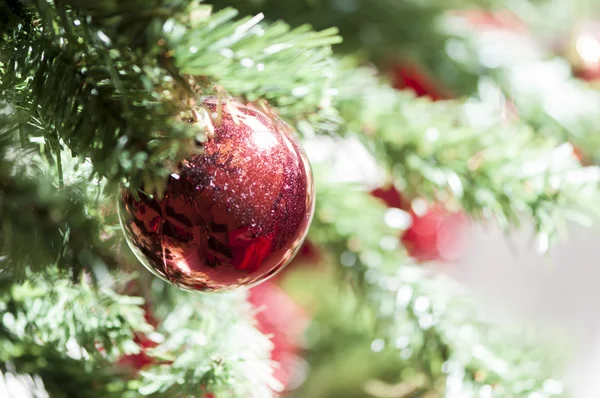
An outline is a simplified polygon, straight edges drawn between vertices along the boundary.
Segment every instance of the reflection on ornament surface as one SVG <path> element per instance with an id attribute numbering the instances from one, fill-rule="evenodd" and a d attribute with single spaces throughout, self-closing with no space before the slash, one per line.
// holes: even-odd
<path id="1" fill-rule="evenodd" d="M 214 137 L 203 144 L 203 153 L 182 161 L 179 171 L 170 178 L 163 199 L 154 198 L 139 192 L 139 200 L 128 191 L 123 191 L 119 208 L 119 213 L 128 243 L 142 264 L 158 276 L 186 290 L 209 292 L 228 291 L 249 287 L 267 279 L 291 261 L 306 236 L 314 210 L 314 186 L 308 160 L 298 143 L 293 140 L 291 128 L 275 117 L 268 116 L 256 108 L 231 101 L 223 102 L 218 113 L 216 99 L 209 99 L 204 102 L 214 127 Z"/>

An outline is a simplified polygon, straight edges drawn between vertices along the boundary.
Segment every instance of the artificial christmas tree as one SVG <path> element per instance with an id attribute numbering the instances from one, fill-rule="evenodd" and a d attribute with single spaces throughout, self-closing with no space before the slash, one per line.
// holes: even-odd
<path id="1" fill-rule="evenodd" d="M 315 205 L 309 240 L 318 250 L 319 267 L 304 266 L 301 257 L 282 281 L 288 292 L 312 318 L 302 337 L 285 348 L 306 359 L 289 395 L 303 397 L 449 396 L 546 397 L 569 393 L 554 379 L 559 374 L 540 338 L 482 317 L 473 299 L 459 286 L 417 265 L 398 238 L 405 226 L 406 212 L 389 208 L 371 195 L 372 185 L 346 181 L 336 174 L 335 159 L 313 144 L 314 198 L 308 165 L 297 142 L 322 137 L 361 142 L 409 204 L 420 200 L 456 209 L 481 222 L 496 222 L 508 229 L 530 220 L 541 249 L 556 241 L 563 218 L 581 219 L 598 210 L 598 168 L 581 166 L 569 141 L 598 158 L 594 138 L 599 95 L 573 81 L 562 69 L 552 69 L 541 86 L 522 74 L 542 62 L 543 55 L 513 56 L 514 45 L 503 36 L 489 47 L 490 36 L 457 22 L 456 10 L 491 2 L 472 0 L 315 2 L 302 0 L 218 1 L 159 0 L 155 1 L 6 0 L 0 4 L 0 98 L 0 380 L 11 398 L 23 393 L 84 397 L 272 397 L 282 391 L 291 378 L 273 370 L 282 341 L 271 334 L 243 291 L 212 296 L 182 291 L 162 279 L 192 290 L 209 291 L 248 287 L 285 265 L 300 247 Z M 394 88 L 385 78 L 388 65 L 421 64 L 443 91 L 465 98 L 436 101 Z M 585 106 L 569 112 L 539 88 L 563 87 L 566 80 L 570 89 L 586 98 Z M 157 278 L 139 267 L 123 240 L 129 239 L 143 262 L 163 278 Z M 123 362 L 142 351 L 146 356 L 142 370 L 131 372 Z M 507 95 L 520 117 L 506 117 Z M 500 40 L 512 50 L 490 55 Z M 119 225 L 118 206 L 128 238 L 123 236 Z M 546 15 L 531 11 L 529 24 Z M 152 347 L 144 347 L 143 336 L 151 337 Z M 274 151 L 263 158 L 257 149 Z"/>

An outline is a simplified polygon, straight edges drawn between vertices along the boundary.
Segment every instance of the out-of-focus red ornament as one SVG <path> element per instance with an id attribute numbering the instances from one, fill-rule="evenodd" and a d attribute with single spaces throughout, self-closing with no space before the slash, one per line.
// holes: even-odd
<path id="1" fill-rule="evenodd" d="M 436 205 L 431 208 L 422 216 L 416 216 L 414 210 L 410 212 L 413 219 L 413 223 L 403 236 L 402 240 L 410 254 L 418 260 L 423 261 L 443 260 L 448 262 L 457 260 L 464 252 L 466 248 L 467 228 L 469 221 L 468 217 L 463 213 L 450 213 L 442 205 Z"/>
<path id="2" fill-rule="evenodd" d="M 463 18 L 471 25 L 481 31 L 488 30 L 509 30 L 518 33 L 528 33 L 529 31 L 527 24 L 516 14 L 508 10 L 501 10 L 493 12 L 485 10 L 469 10 L 465 11 L 455 11 L 450 14 L 452 15 Z"/>
<path id="3" fill-rule="evenodd" d="M 590 159 L 588 155 L 579 147 L 573 144 L 573 156 L 584 166 L 589 166 L 593 165 L 593 163 Z"/>
<path id="4" fill-rule="evenodd" d="M 141 334 L 134 335 L 134 342 L 137 343 L 140 349 L 139 353 L 124 356 L 119 360 L 119 364 L 129 368 L 135 372 L 139 371 L 145 367 L 154 363 L 153 358 L 147 354 L 147 350 L 156 347 L 157 343 L 153 341 L 145 335 Z M 145 306 L 145 316 L 146 322 L 155 327 L 158 325 L 158 321 L 154 317 L 147 306 Z"/>
<path id="5" fill-rule="evenodd" d="M 393 69 L 393 84 L 396 89 L 409 89 L 415 92 L 418 97 L 427 96 L 435 101 L 449 98 L 452 96 L 443 89 L 441 83 L 437 82 L 431 77 L 421 68 L 411 63 L 407 63 L 400 65 L 396 65 Z"/>
<path id="6" fill-rule="evenodd" d="M 299 144 L 294 140 L 292 129 L 281 120 L 250 105 L 243 105 L 235 101 L 223 101 L 219 104 L 215 97 L 204 100 L 202 111 L 214 132 L 203 145 L 203 152 L 181 162 L 178 172 L 170 177 L 162 200 L 138 191 L 138 199 L 129 191 L 123 190 L 119 206 L 120 218 L 127 242 L 143 265 L 159 277 L 185 290 L 204 292 L 230 291 L 250 287 L 267 279 L 291 261 L 305 238 L 314 210 L 314 186 L 309 163 Z"/>
<path id="7" fill-rule="evenodd" d="M 264 334 L 270 336 L 274 347 L 270 358 L 279 365 L 274 369 L 274 376 L 287 390 L 292 386 L 294 378 L 299 376 L 297 366 L 299 355 L 299 342 L 310 320 L 308 314 L 298 305 L 273 281 L 270 281 L 250 289 L 249 301 L 260 310 L 255 316 L 260 331 Z"/>
<path id="8" fill-rule="evenodd" d="M 122 357 L 119 361 L 119 364 L 130 368 L 134 371 L 140 370 L 149 365 L 153 364 L 154 362 L 153 358 L 147 354 L 146 350 L 152 348 L 156 347 L 157 344 L 144 336 L 139 337 L 137 335 L 134 340 L 138 345 L 141 351 L 137 354 L 133 354 Z"/>
<path id="9" fill-rule="evenodd" d="M 410 204 L 406 202 L 394 187 L 390 186 L 386 188 L 378 188 L 372 192 L 373 196 L 383 200 L 388 206 L 402 209 L 409 212 L 412 218 L 412 224 L 404 233 L 401 238 L 410 255 L 419 261 L 427 261 L 440 260 L 449 262 L 457 259 L 465 252 L 469 222 L 468 216 L 461 212 L 450 212 L 441 204 L 430 206 L 424 214 L 417 214 Z"/>
<path id="10" fill-rule="evenodd" d="M 374 190 L 370 193 L 375 197 L 381 199 L 389 207 L 397 208 L 402 209 L 406 211 L 407 205 L 398 190 L 394 187 L 390 185 L 386 187 L 381 187 Z"/>
<path id="11" fill-rule="evenodd" d="M 566 57 L 572 65 L 575 75 L 586 81 L 596 81 L 600 79 L 600 22 L 596 21 L 581 21 L 573 30 L 570 41 L 567 45 L 565 52 Z"/>
<path id="12" fill-rule="evenodd" d="M 135 341 L 140 348 L 140 352 L 136 354 L 126 355 L 119 360 L 119 364 L 128 367 L 136 372 L 144 368 L 145 367 L 154 363 L 154 359 L 145 351 L 149 349 L 157 346 L 157 343 L 149 339 L 148 336 L 142 335 L 136 335 L 133 340 Z M 158 321 L 146 310 L 146 322 L 154 326 L 158 325 Z"/>

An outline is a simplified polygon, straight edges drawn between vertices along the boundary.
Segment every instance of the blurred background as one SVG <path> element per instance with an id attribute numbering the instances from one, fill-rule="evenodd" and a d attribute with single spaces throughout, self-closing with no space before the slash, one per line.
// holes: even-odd
<path id="1" fill-rule="evenodd" d="M 600 2 L 590 0 L 518 1 L 490 2 L 492 10 L 464 10 L 460 1 L 454 3 L 437 22 L 451 38 L 440 43 L 427 43 L 432 52 L 428 54 L 419 46 L 418 31 L 414 35 L 389 32 L 389 24 L 377 25 L 377 10 L 356 15 L 356 39 L 376 54 L 375 58 L 398 89 L 410 89 L 417 95 L 440 101 L 470 94 L 486 103 L 473 105 L 472 115 L 485 123 L 486 115 L 497 112 L 509 121 L 522 120 L 544 131 L 567 139 L 566 153 L 574 153 L 584 164 L 595 165 L 600 159 L 600 12 Z M 526 340 L 524 329 L 532 331 L 552 357 L 556 354 L 564 365 L 559 372 L 567 386 L 557 381 L 546 383 L 547 392 L 561 394 L 566 387 L 574 398 L 595 398 L 600 391 L 600 329 L 598 247 L 600 232 L 597 218 L 583 225 L 567 222 L 562 229 L 560 241 L 548 251 L 548 242 L 536 239 L 534 227 L 526 222 L 508 232 L 496 222 L 475 222 L 462 212 L 449 211 L 444 204 L 405 203 L 398 189 L 389 186 L 377 163 L 359 141 L 321 138 L 306 141 L 306 149 L 313 162 L 330 161 L 337 181 L 362 183 L 390 207 L 405 210 L 398 222 L 404 230 L 400 236 L 402 242 L 425 269 L 463 284 L 475 297 L 485 318 L 515 329 Z M 337 361 L 333 358 L 317 363 L 329 363 L 330 369 L 322 369 L 294 394 L 295 388 L 307 380 L 308 363 L 293 354 L 300 352 L 306 341 L 298 331 L 288 344 L 289 356 L 282 355 L 284 379 L 293 396 L 311 397 L 324 396 L 364 396 L 356 390 L 361 382 L 376 397 L 412 397 L 409 386 L 368 383 L 368 372 L 375 376 L 386 373 L 374 360 L 369 371 L 369 359 L 359 352 Z M 289 307 L 297 306 L 305 323 L 288 323 L 301 330 L 308 325 L 312 300 L 304 287 L 315 278 L 304 265 L 319 262 L 318 249 L 309 242 L 293 265 L 277 283 L 282 293 L 294 297 Z M 369 7 L 368 2 L 352 1 L 330 1 L 330 6 L 353 14 L 353 8 Z M 392 49 L 398 37 L 407 41 L 400 56 Z M 269 283 L 252 294 L 260 305 L 262 292 L 271 289 Z M 400 19 L 395 29 L 418 24 Z M 453 393 L 449 390 L 446 397 L 472 397 L 467 393 Z M 501 397 L 481 389 L 478 396 Z M 370 350 L 378 352 L 382 349 L 374 339 Z M 543 397 L 531 393 L 530 398 Z"/>

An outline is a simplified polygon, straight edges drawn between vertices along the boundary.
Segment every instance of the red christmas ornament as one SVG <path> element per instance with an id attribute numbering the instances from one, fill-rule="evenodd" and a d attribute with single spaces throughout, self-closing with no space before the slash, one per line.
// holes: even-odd
<path id="1" fill-rule="evenodd" d="M 592 166 L 593 162 L 589 155 L 580 147 L 573 144 L 572 143 L 573 149 L 573 156 L 584 166 Z"/>
<path id="2" fill-rule="evenodd" d="M 480 31 L 493 30 L 508 30 L 517 33 L 529 33 L 529 29 L 527 25 L 519 16 L 512 12 L 507 10 L 503 10 L 492 12 L 485 10 L 469 10 L 465 11 L 456 11 L 451 13 L 451 15 L 464 18 L 468 24 L 476 28 Z"/>
<path id="3" fill-rule="evenodd" d="M 309 163 L 299 144 L 294 140 L 291 128 L 278 118 L 264 113 L 252 106 L 245 106 L 233 101 L 224 101 L 219 106 L 215 97 L 204 101 L 204 110 L 215 131 L 203 145 L 203 152 L 181 162 L 178 173 L 171 176 L 162 199 L 153 198 L 139 191 L 139 199 L 125 189 L 122 193 L 119 210 L 122 225 L 128 243 L 142 264 L 157 276 L 185 290 L 204 292 L 230 291 L 250 287 L 267 279 L 291 261 L 305 238 L 314 210 L 314 186 Z"/>
<path id="4" fill-rule="evenodd" d="M 255 317 L 257 321 L 259 330 L 264 334 L 270 336 L 274 347 L 270 358 L 277 363 L 273 376 L 283 385 L 285 389 L 289 389 L 296 374 L 297 366 L 296 366 L 299 356 L 299 342 L 310 320 L 308 314 L 298 305 L 273 281 L 269 281 L 250 290 L 249 301 L 260 310 Z"/>
<path id="5" fill-rule="evenodd" d="M 138 345 L 140 349 L 139 353 L 124 356 L 119 359 L 119 364 L 128 368 L 135 372 L 141 370 L 145 367 L 154 363 L 154 358 L 147 354 L 147 350 L 156 347 L 158 344 L 150 339 L 146 334 L 136 334 L 134 337 L 134 342 Z M 153 315 L 148 305 L 144 305 L 145 315 L 144 315 L 146 322 L 154 327 L 158 326 L 159 322 Z"/>
<path id="6" fill-rule="evenodd" d="M 450 213 L 443 206 L 437 205 L 429 209 L 424 215 L 418 216 L 411 210 L 413 221 L 411 226 L 402 237 L 402 241 L 412 257 L 420 261 L 431 261 L 440 260 L 448 262 L 458 260 L 465 250 L 467 228 L 469 221 L 466 215 L 462 213 Z"/>
<path id="7" fill-rule="evenodd" d="M 581 21 L 573 30 L 571 41 L 566 45 L 565 56 L 570 62 L 577 77 L 590 82 L 595 82 L 600 80 L 600 22 L 596 21 Z"/>
<path id="8" fill-rule="evenodd" d="M 436 101 L 450 98 L 451 96 L 442 88 L 441 83 L 437 82 L 431 77 L 427 75 L 423 69 L 413 64 L 408 63 L 401 65 L 396 65 L 393 69 L 393 84 L 396 89 L 411 89 L 418 97 L 427 96 Z"/>
<path id="9" fill-rule="evenodd" d="M 439 204 L 432 206 L 423 214 L 417 214 L 411 206 L 403 199 L 398 191 L 393 186 L 388 188 L 379 188 L 373 191 L 372 195 L 384 201 L 388 206 L 403 209 L 409 212 L 412 218 L 412 224 L 404 233 L 401 239 L 410 255 L 420 261 L 431 261 L 435 260 L 450 261 L 458 259 L 464 252 L 466 247 L 469 218 L 462 212 L 451 213 Z"/>

